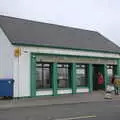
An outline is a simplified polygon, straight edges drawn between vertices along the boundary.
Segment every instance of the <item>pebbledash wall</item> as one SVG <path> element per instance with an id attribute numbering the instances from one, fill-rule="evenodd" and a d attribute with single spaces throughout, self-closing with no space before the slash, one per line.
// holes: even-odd
<path id="1" fill-rule="evenodd" d="M 103 64 L 102 61 L 103 59 L 105 68 L 107 64 L 110 64 L 117 65 L 117 74 L 120 74 L 120 55 L 115 53 L 96 52 L 75 50 L 63 49 L 40 47 L 36 47 L 18 46 L 14 46 L 14 48 L 21 48 L 21 56 L 17 57 L 14 57 L 14 66 L 13 77 L 15 81 L 14 92 L 14 97 L 21 97 L 30 96 L 35 97 L 33 96 L 51 95 L 66 94 L 73 93 L 88 92 L 92 92 L 93 90 L 93 83 L 92 79 L 93 75 L 93 71 L 92 64 L 96 61 L 96 64 Z M 89 59 L 87 61 L 89 73 L 88 74 L 88 87 L 86 87 L 76 88 L 75 81 L 75 67 L 76 61 L 71 61 L 72 67 L 72 87 L 68 89 L 58 89 L 57 86 L 57 82 L 56 84 L 57 78 L 56 65 L 58 62 L 57 60 L 52 62 L 53 69 L 52 76 L 52 89 L 45 89 L 37 91 L 36 89 L 35 78 L 35 69 L 36 57 L 39 56 L 44 56 L 42 55 L 46 56 L 50 55 L 51 56 L 59 56 L 76 57 L 85 58 Z M 105 70 L 105 82 L 107 82 L 107 74 Z M 94 59 L 95 59 L 95 61 L 91 62 L 91 58 Z M 82 62 L 79 63 L 83 63 L 83 60 Z"/>

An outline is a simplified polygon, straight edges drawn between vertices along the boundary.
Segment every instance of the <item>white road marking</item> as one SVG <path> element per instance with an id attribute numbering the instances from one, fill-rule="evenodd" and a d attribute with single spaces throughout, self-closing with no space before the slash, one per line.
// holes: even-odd
<path id="1" fill-rule="evenodd" d="M 97 116 L 93 115 L 89 115 L 87 116 L 82 116 L 76 117 L 66 118 L 54 119 L 57 120 L 74 120 L 81 119 L 94 118 Z"/>

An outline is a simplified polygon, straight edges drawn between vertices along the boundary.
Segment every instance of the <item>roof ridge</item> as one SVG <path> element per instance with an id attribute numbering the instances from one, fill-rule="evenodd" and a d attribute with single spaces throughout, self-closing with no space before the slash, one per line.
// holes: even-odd
<path id="1" fill-rule="evenodd" d="M 37 23 L 46 24 L 54 26 L 56 26 L 64 28 L 71 28 L 72 29 L 85 31 L 92 32 L 97 32 L 97 31 L 85 29 L 80 28 L 71 26 L 69 26 L 61 24 L 58 24 L 46 22 L 41 21 L 43 22 L 35 20 L 32 19 L 31 21 L 31 19 L 23 18 L 21 18 L 12 16 L 0 15 L 0 17 L 4 17 L 12 19 L 16 19 L 25 21 Z"/>

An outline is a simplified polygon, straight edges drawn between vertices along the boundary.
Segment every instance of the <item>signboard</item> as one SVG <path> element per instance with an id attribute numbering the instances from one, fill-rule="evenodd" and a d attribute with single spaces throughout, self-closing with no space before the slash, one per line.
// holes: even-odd
<path id="1" fill-rule="evenodd" d="M 19 57 L 21 54 L 21 48 L 15 48 L 14 51 L 14 56 Z"/>
<path id="2" fill-rule="evenodd" d="M 73 63 L 71 62 L 78 63 L 84 63 L 99 64 L 114 64 L 114 65 L 118 63 L 116 62 L 118 61 L 109 59 L 95 58 L 88 58 L 82 57 L 72 56 L 66 57 L 68 56 L 54 56 L 50 55 L 52 56 L 46 56 L 48 55 L 44 56 L 40 55 L 42 56 L 37 56 L 36 59 L 37 62 L 54 62 L 69 63 Z"/>

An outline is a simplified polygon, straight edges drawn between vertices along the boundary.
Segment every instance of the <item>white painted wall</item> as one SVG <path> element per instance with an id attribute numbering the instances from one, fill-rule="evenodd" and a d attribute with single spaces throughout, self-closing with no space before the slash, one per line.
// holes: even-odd
<path id="1" fill-rule="evenodd" d="M 2 29 L 0 27 L 0 79 L 3 78 L 13 78 L 13 47 L 9 41 L 7 37 L 4 33 Z"/>
<path id="2" fill-rule="evenodd" d="M 89 88 L 77 88 L 76 93 L 89 92 Z"/>
<path id="3" fill-rule="evenodd" d="M 28 77 L 29 81 L 26 80 L 26 75 L 30 76 L 30 75 L 25 73 L 24 70 L 28 72 L 30 70 L 25 70 L 25 68 L 26 68 L 30 69 L 29 68 L 30 65 L 27 65 L 27 67 L 25 67 L 25 65 L 27 61 L 26 56 L 25 58 L 25 54 L 21 54 L 23 55 L 19 58 L 20 57 L 15 57 L 14 54 L 14 47 L 10 42 L 5 34 L 1 28 L 0 29 L 0 79 L 11 78 L 15 79 L 14 80 L 14 97 L 24 96 L 26 95 L 26 91 L 28 90 L 27 95 L 29 95 L 30 89 L 29 91 L 30 87 L 30 85 L 28 89 L 25 85 L 29 86 L 28 85 L 30 81 L 30 77 L 29 79 Z M 29 59 L 28 55 L 27 58 Z"/>
<path id="4" fill-rule="evenodd" d="M 13 63 L 14 61 L 13 66 L 13 79 L 15 80 L 14 83 L 14 97 L 18 97 L 19 95 L 19 58 L 18 57 L 14 57 Z"/>
<path id="5" fill-rule="evenodd" d="M 41 91 L 36 91 L 36 96 L 49 95 L 53 95 L 53 91 L 51 90 L 43 90 Z"/>
<path id="6" fill-rule="evenodd" d="M 19 81 L 18 76 L 19 76 L 18 72 L 20 71 L 18 71 L 19 65 L 18 67 L 19 63 L 18 58 L 17 59 L 14 55 L 14 47 L 10 42 L 5 34 L 1 28 L 0 29 L 0 79 L 11 78 L 15 79 L 14 80 L 14 97 L 18 97 L 18 92 L 19 90 L 18 79 Z"/>
<path id="7" fill-rule="evenodd" d="M 14 85 L 15 83 L 14 87 L 15 91 L 14 89 L 14 97 L 21 97 L 30 96 L 30 53 L 24 53 L 21 49 L 21 56 L 17 57 L 14 57 L 14 77 L 15 81 Z M 19 47 L 17 46 L 15 47 L 14 45 L 14 49 L 17 48 Z"/>
<path id="8" fill-rule="evenodd" d="M 22 53 L 20 57 L 19 58 L 19 80 L 17 81 L 19 81 L 18 85 L 19 83 L 19 88 L 18 95 L 19 97 L 26 96 L 30 96 L 30 68 L 31 70 L 30 61 L 30 53 L 25 53 L 22 51 L 21 50 Z"/>
<path id="9" fill-rule="evenodd" d="M 31 52 L 42 53 L 63 54 L 61 55 L 66 54 L 71 55 L 88 56 L 92 56 L 105 57 L 112 58 L 110 57 L 116 58 L 120 58 L 120 55 L 118 54 L 108 53 L 110 54 L 106 53 L 100 53 L 99 51 L 99 53 L 83 51 L 69 50 L 57 49 L 51 48 L 35 47 L 25 47 L 19 46 L 21 48 L 21 56 L 18 58 L 14 57 L 14 79 L 16 80 L 15 85 L 15 91 L 14 96 L 17 97 L 30 96 L 30 77 L 31 73 L 30 72 L 31 68 L 30 63 L 30 54 Z M 79 89 L 81 90 L 77 90 L 77 92 L 88 92 L 88 89 L 83 90 Z M 41 95 L 41 94 L 38 90 L 37 94 Z M 61 93 L 61 91 L 60 91 L 57 93 Z M 18 46 L 14 46 L 14 47 L 18 47 Z"/>
<path id="10" fill-rule="evenodd" d="M 68 94 L 72 93 L 72 89 L 65 90 L 63 89 L 61 90 L 57 90 L 57 94 Z"/>

